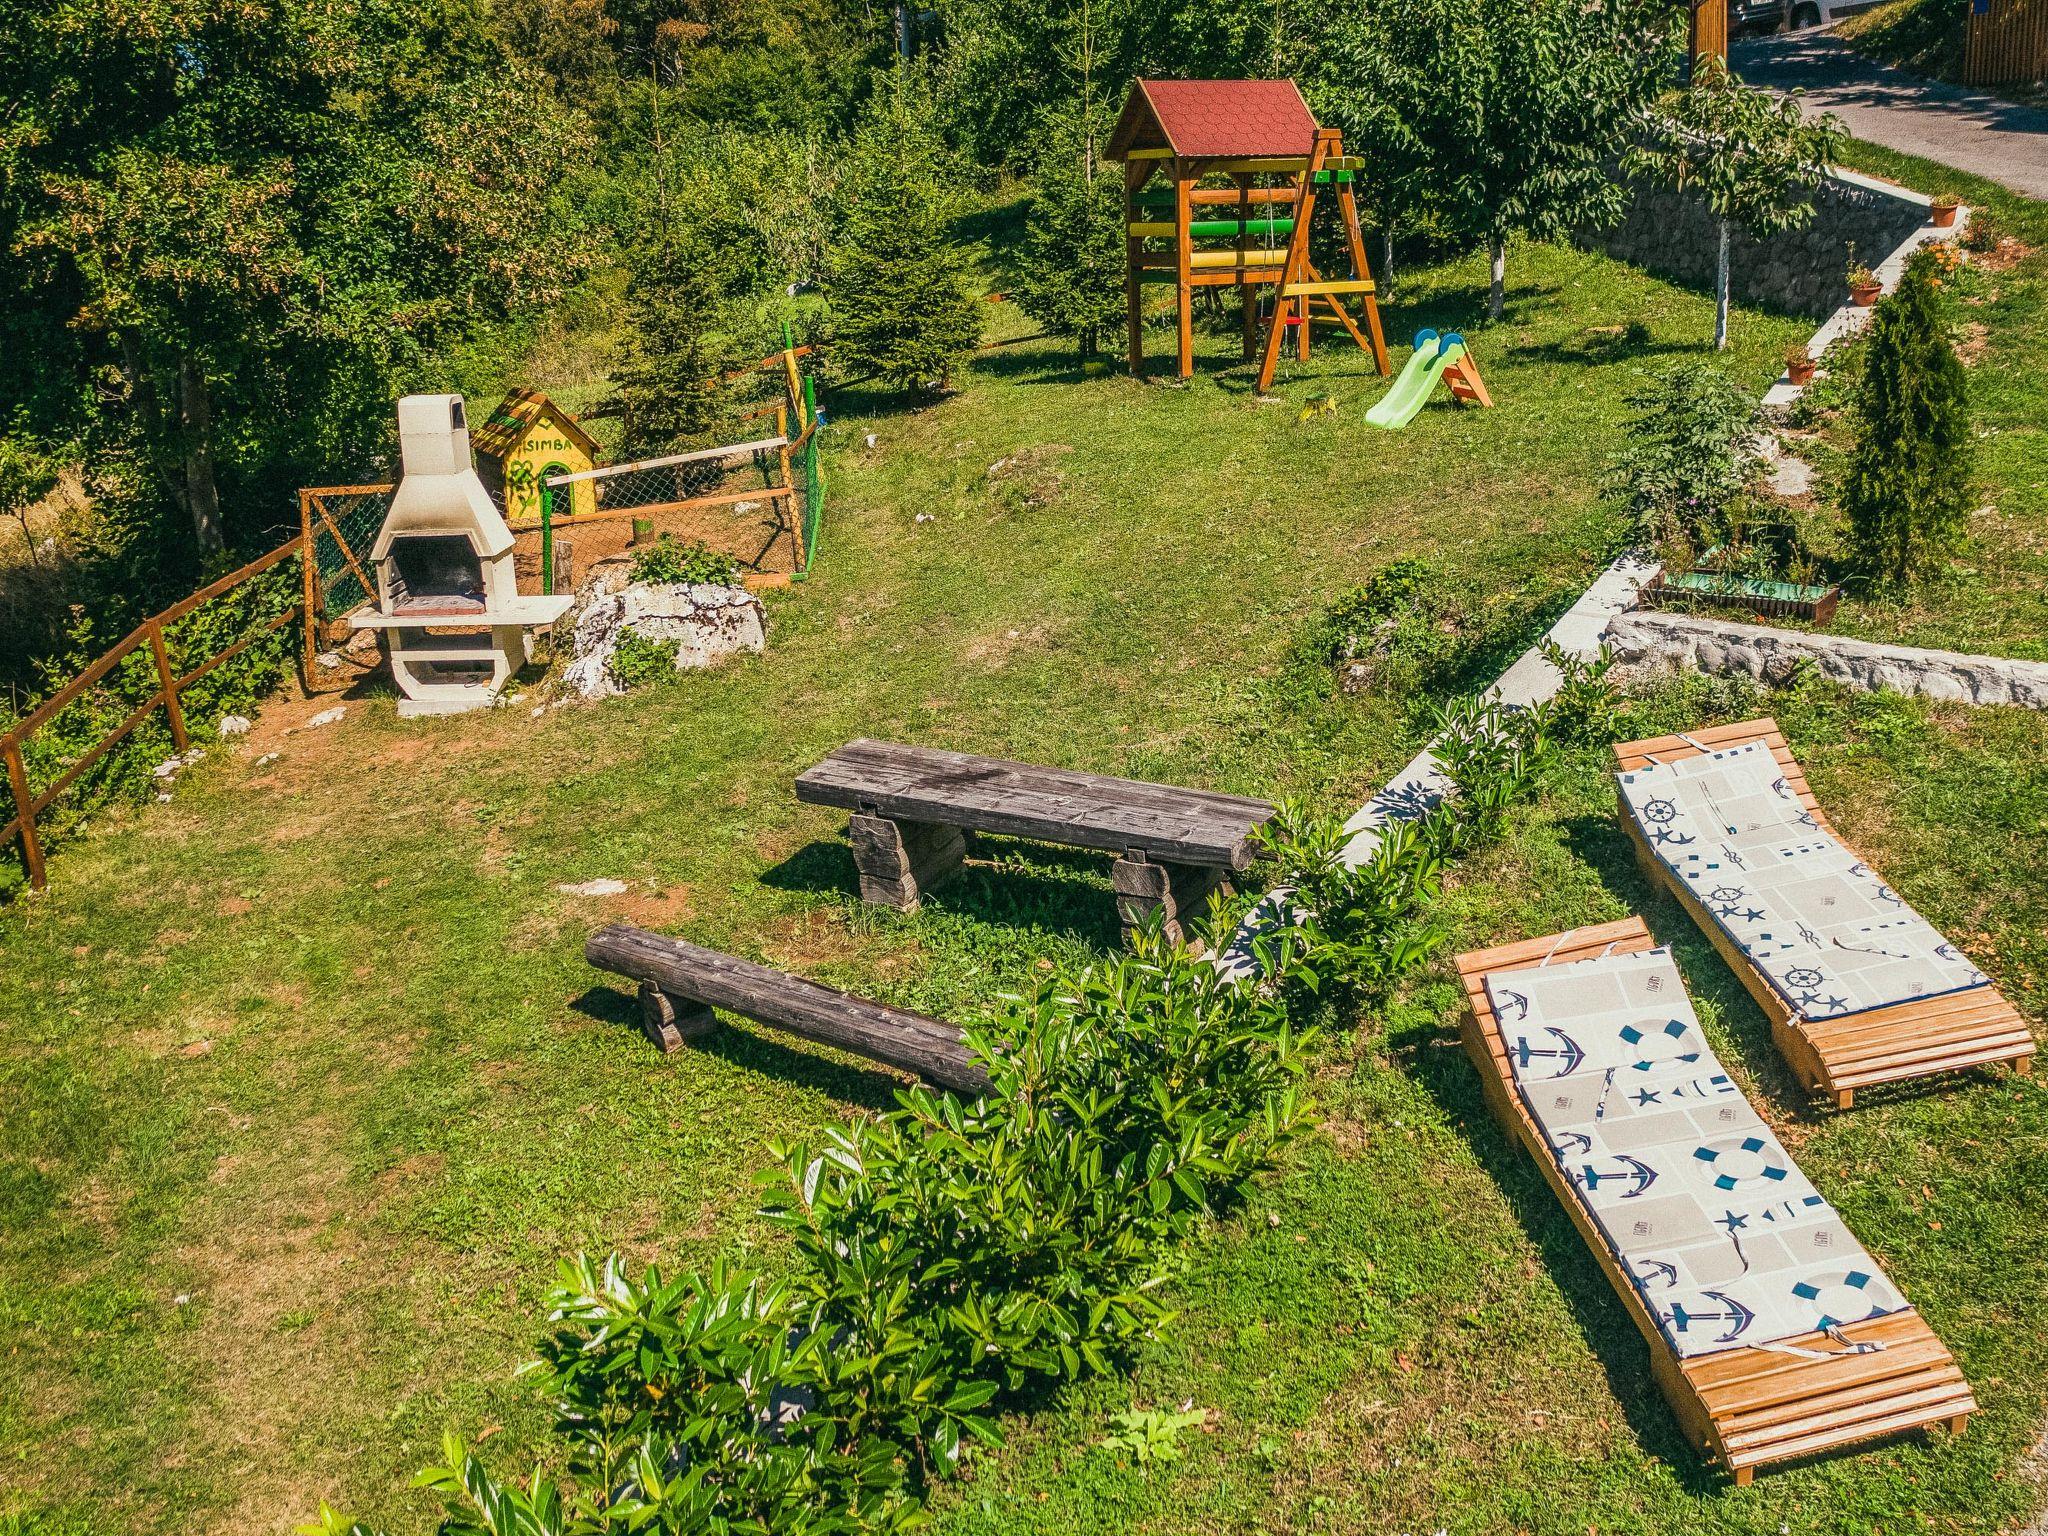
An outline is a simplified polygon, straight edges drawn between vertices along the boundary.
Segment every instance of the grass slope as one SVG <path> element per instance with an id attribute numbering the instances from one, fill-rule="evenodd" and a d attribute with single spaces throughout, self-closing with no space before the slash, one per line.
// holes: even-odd
<path id="1" fill-rule="evenodd" d="M 815 580 L 772 603 L 769 656 L 625 702 L 400 726 L 383 697 L 354 704 L 342 725 L 286 738 L 275 711 L 246 755 L 207 762 L 168 805 L 107 823 L 60 854 L 51 893 L 0 913 L 0 1322 L 0 1505 L 25 1531 L 280 1531 L 323 1495 L 368 1516 L 422 1523 L 405 1481 L 447 1423 L 482 1432 L 510 1466 L 544 1442 L 545 1414 L 513 1372 L 531 1351 L 537 1299 L 557 1256 L 590 1245 L 686 1266 L 762 1237 L 749 1188 L 767 1142 L 888 1103 L 888 1078 L 737 1026 L 669 1062 L 630 1035 L 626 1002 L 579 958 L 588 928 L 624 916 L 939 1013 L 971 1017 L 1041 970 L 1115 941 L 1103 862 L 1012 846 L 910 920 L 860 909 L 835 817 L 794 804 L 789 777 L 850 734 L 875 734 L 1344 806 L 1402 762 L 1415 737 L 1399 701 L 1337 698 L 1281 665 L 1304 616 L 1385 558 L 1422 551 L 1497 594 L 1497 621 L 1521 621 L 1582 585 L 1607 545 L 1594 488 L 1637 366 L 1691 351 L 1711 326 L 1708 302 L 1598 258 L 1544 248 L 1517 254 L 1507 323 L 1476 327 L 1479 262 L 1418 272 L 1387 315 L 1397 340 L 1421 325 L 1467 327 L 1500 407 L 1484 414 L 1434 406 L 1403 434 L 1372 434 L 1357 418 L 1383 386 L 1335 346 L 1282 382 L 1291 398 L 1334 389 L 1334 418 L 1255 404 L 1224 336 L 1192 389 L 1082 379 L 1051 344 L 1022 341 L 979 357 L 956 398 L 910 414 L 839 401 L 831 516 Z M 1648 1389 L 1643 1352 L 1538 1181 L 1488 1125 L 1448 1040 L 1450 987 L 1425 985 L 1378 1038 L 1332 1046 L 1322 1088 L 1330 1125 L 1191 1258 L 1178 1341 L 1139 1373 L 1017 1422 L 1018 1441 L 944 1496 L 943 1530 L 1128 1529 L 1869 1529 L 1915 1507 L 1953 1528 L 1988 1530 L 2026 1503 L 2016 1452 L 2041 1412 L 2040 1091 L 2018 1083 L 1886 1099 L 1841 1120 L 1806 1121 L 1747 1004 L 1692 940 L 1684 963 L 1817 1177 L 1957 1347 L 1991 1409 L 1984 1433 L 1834 1462 L 1737 1495 L 1705 1478 Z M 2023 848 L 2041 829 L 2038 725 L 1901 712 L 1875 724 L 1820 700 L 1787 720 L 1831 805 L 1913 897 L 1988 954 L 2036 1011 L 2044 895 Z M 1614 913 L 1636 900 L 1594 762 L 1455 896 L 1462 933 L 1475 941 Z M 1181 1461 L 1145 1472 L 1090 1449 L 1130 1397 L 1216 1410 Z M 1759 384 L 1804 324 L 1740 313 L 1733 366 Z M 593 902 L 555 888 L 601 875 L 632 882 L 625 897 Z M 1969 786 L 2005 767 L 2013 787 L 1988 796 Z M 1955 860 L 1948 835 L 1986 834 Z"/>

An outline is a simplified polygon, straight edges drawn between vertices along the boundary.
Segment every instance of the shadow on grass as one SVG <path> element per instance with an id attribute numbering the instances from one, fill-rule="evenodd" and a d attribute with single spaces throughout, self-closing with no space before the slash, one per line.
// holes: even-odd
<path id="1" fill-rule="evenodd" d="M 686 1042 L 677 1059 L 696 1054 L 714 1057 L 751 1072 L 757 1072 L 858 1107 L 880 1112 L 895 1108 L 895 1095 L 905 1082 L 885 1068 L 860 1065 L 844 1058 L 832 1048 L 803 1041 L 788 1043 L 760 1032 L 767 1027 L 751 1022 L 743 1026 L 732 1023 L 742 1015 L 720 1013 L 723 1027 Z M 631 1033 L 651 1065 L 664 1059 L 642 1033 L 640 1004 L 628 981 L 619 986 L 593 986 L 571 1002 L 571 1009 L 595 1021 Z"/>
<path id="2" fill-rule="evenodd" d="M 922 912 L 959 918 L 991 927 L 1035 929 L 1075 938 L 1096 948 L 1113 951 L 1121 942 L 1114 897 L 1107 886 L 1108 860 L 1102 853 L 969 834 L 968 861 L 960 871 L 922 893 Z M 818 895 L 840 895 L 859 900 L 859 881 L 850 846 L 821 840 L 806 845 L 759 877 L 775 889 Z"/>
<path id="3" fill-rule="evenodd" d="M 1604 1271 L 1538 1169 L 1515 1138 L 1498 1123 L 1485 1102 L 1476 1070 L 1462 1049 L 1432 1047 L 1438 1037 L 1428 1035 L 1403 1043 L 1398 1055 L 1405 1071 L 1425 1088 L 1468 1138 L 1479 1161 L 1491 1172 L 1515 1216 L 1574 1313 L 1629 1426 L 1648 1453 L 1666 1463 L 1684 1491 L 1695 1498 L 1715 1493 L 1727 1485 L 1691 1444 L 1652 1376 L 1649 1348 Z"/>
<path id="4" fill-rule="evenodd" d="M 1661 356 L 1703 356 L 1712 350 L 1706 343 L 1655 339 L 1647 326 L 1637 321 L 1627 325 L 1586 331 L 1574 337 L 1537 344 L 1521 344 L 1508 347 L 1504 354 L 1515 362 L 1588 366 L 1638 362 Z"/>

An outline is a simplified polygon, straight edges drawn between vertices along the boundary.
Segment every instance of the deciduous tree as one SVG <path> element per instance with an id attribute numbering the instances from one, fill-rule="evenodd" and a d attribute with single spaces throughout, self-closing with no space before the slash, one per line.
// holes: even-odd
<path id="1" fill-rule="evenodd" d="M 1739 83 L 1717 56 L 1701 60 L 1687 89 L 1668 106 L 1649 114 L 1647 133 L 1626 158 L 1630 167 L 1674 188 L 1699 194 L 1716 218 L 1715 350 L 1726 348 L 1730 297 L 1730 235 L 1735 225 L 1760 238 L 1802 226 L 1814 216 L 1814 193 L 1846 136 L 1832 114 L 1807 122 L 1796 100 Z"/>

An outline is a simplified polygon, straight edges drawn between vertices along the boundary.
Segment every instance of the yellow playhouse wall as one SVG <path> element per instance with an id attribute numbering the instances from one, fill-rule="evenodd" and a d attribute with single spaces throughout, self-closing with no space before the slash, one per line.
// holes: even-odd
<path id="1" fill-rule="evenodd" d="M 542 470 L 552 465 L 565 465 L 572 474 L 594 467 L 589 455 L 576 446 L 554 421 L 544 416 L 505 460 L 504 473 L 506 512 L 509 519 L 536 517 L 540 514 L 539 477 Z M 554 498 L 554 510 L 557 516 L 586 513 L 596 509 L 591 485 L 585 482 L 558 489 Z"/>

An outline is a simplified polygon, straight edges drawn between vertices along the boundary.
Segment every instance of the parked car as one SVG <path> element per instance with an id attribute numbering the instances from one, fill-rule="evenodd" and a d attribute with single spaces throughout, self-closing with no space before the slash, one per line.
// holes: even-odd
<path id="1" fill-rule="evenodd" d="M 1882 0 L 1727 0 L 1730 35 L 1751 35 L 1803 30 L 1828 25 Z"/>

